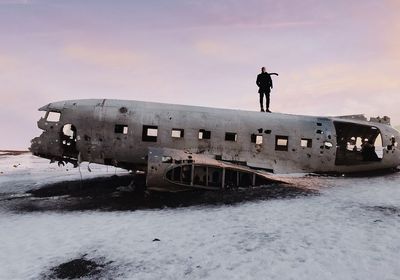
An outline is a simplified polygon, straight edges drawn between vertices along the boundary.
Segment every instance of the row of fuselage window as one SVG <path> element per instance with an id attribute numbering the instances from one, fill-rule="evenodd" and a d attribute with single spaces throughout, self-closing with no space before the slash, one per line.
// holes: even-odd
<path id="1" fill-rule="evenodd" d="M 147 142 L 157 142 L 158 130 L 158 126 L 148 125 L 143 125 L 142 134 L 142 141 Z M 287 151 L 288 149 L 289 136 L 275 135 L 275 150 L 282 151 Z M 211 139 L 211 131 L 210 131 L 201 128 L 198 132 L 198 140 L 206 140 Z M 184 129 L 176 128 L 171 129 L 171 137 L 175 139 L 184 138 Z M 114 132 L 118 134 L 128 134 L 128 126 L 124 125 L 116 124 Z M 238 135 L 234 132 L 225 132 L 225 141 L 237 142 Z M 258 134 L 251 134 L 251 142 L 260 145 L 263 143 L 263 136 Z M 312 139 L 302 138 L 300 144 L 301 147 L 308 148 L 312 148 Z"/>

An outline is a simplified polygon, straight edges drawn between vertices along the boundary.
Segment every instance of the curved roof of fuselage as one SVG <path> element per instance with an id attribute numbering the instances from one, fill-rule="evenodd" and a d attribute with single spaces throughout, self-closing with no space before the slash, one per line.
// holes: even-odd
<path id="1" fill-rule="evenodd" d="M 252 111 L 237 109 L 219 108 L 200 106 L 186 105 L 167 103 L 152 102 L 132 100 L 106 99 L 78 99 L 76 100 L 68 100 L 53 102 L 39 108 L 39 111 L 57 110 L 61 110 L 66 108 L 77 107 L 92 107 L 96 106 L 113 107 L 125 107 L 134 109 L 139 108 L 154 109 L 166 111 L 171 110 L 179 111 L 208 112 L 213 112 L 217 111 L 229 113 L 242 114 L 244 115 L 253 114 L 268 116 L 283 116 L 297 118 L 299 117 L 304 118 L 311 118 L 309 119 L 322 118 L 327 119 L 327 117 L 311 116 L 288 114 L 281 113 L 261 114 L 261 112 L 256 111 Z"/>
<path id="2" fill-rule="evenodd" d="M 362 124 L 378 126 L 383 124 L 360 120 L 352 119 L 346 119 L 337 117 L 321 116 L 315 116 L 299 115 L 280 113 L 262 113 L 258 111 L 252 111 L 237 109 L 218 108 L 210 107 L 165 103 L 130 100 L 108 99 L 78 99 L 74 100 L 68 100 L 53 102 L 39 108 L 40 111 L 55 110 L 62 110 L 66 108 L 77 107 L 92 107 L 96 106 L 113 107 L 126 107 L 134 110 L 137 108 L 161 111 L 185 111 L 209 113 L 215 114 L 217 112 L 222 113 L 233 114 L 245 117 L 247 116 L 256 117 L 267 117 L 267 118 L 292 120 L 315 121 L 316 119 L 323 120 L 328 120 Z"/>

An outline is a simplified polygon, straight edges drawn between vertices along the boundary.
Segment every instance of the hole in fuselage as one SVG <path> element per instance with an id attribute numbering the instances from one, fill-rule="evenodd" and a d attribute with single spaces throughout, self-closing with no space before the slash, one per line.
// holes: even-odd
<path id="1" fill-rule="evenodd" d="M 61 143 L 63 150 L 63 155 L 73 157 L 77 157 L 78 152 L 76 148 L 77 132 L 76 128 L 74 125 L 70 124 L 64 124 L 61 130 Z"/>
<path id="2" fill-rule="evenodd" d="M 382 137 L 380 132 L 377 127 L 344 122 L 334 122 L 337 135 L 337 149 L 335 165 L 354 165 L 380 161 L 383 157 Z"/>

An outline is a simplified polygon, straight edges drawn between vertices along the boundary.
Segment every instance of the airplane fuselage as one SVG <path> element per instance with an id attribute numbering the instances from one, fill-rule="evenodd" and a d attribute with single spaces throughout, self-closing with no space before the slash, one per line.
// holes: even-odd
<path id="1" fill-rule="evenodd" d="M 223 109 L 134 101 L 99 99 L 63 101 L 51 103 L 38 110 L 45 111 L 45 116 L 38 121 L 38 127 L 44 130 L 41 136 L 32 140 L 31 150 L 36 155 L 51 159 L 74 162 L 83 161 L 117 166 L 133 170 L 147 170 L 148 148 L 164 148 L 180 150 L 190 153 L 204 155 L 217 160 L 277 173 L 309 172 L 324 173 L 348 173 L 393 168 L 400 164 L 400 152 L 397 148 L 397 141 L 400 137 L 399 132 L 391 127 L 386 119 L 376 119 L 370 122 L 360 117 L 345 118 L 339 117 L 317 117 Z M 378 143 L 381 149 L 375 151 L 376 157 L 365 156 L 361 142 L 368 139 L 377 147 Z"/>

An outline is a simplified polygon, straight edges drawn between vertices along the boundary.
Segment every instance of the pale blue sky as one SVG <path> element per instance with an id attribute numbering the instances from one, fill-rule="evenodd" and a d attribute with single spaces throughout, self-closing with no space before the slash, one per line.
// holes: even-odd
<path id="1" fill-rule="evenodd" d="M 395 0 L 318 1 L 314 0 L 291 1 L 85 1 L 0 0 L 0 125 L 2 132 L 9 131 L 8 135 L 0 139 L 0 148 L 27 148 L 31 138 L 41 133 L 35 124 L 40 115 L 37 108 L 52 101 L 87 98 L 113 98 L 163 102 L 251 110 L 258 110 L 258 97 L 255 79 L 262 65 L 281 75 L 274 79 L 271 110 L 280 112 L 313 115 L 336 115 L 360 113 L 391 116 L 394 124 L 400 124 L 399 100 L 400 82 L 398 76 L 400 64 L 400 2 Z"/>

